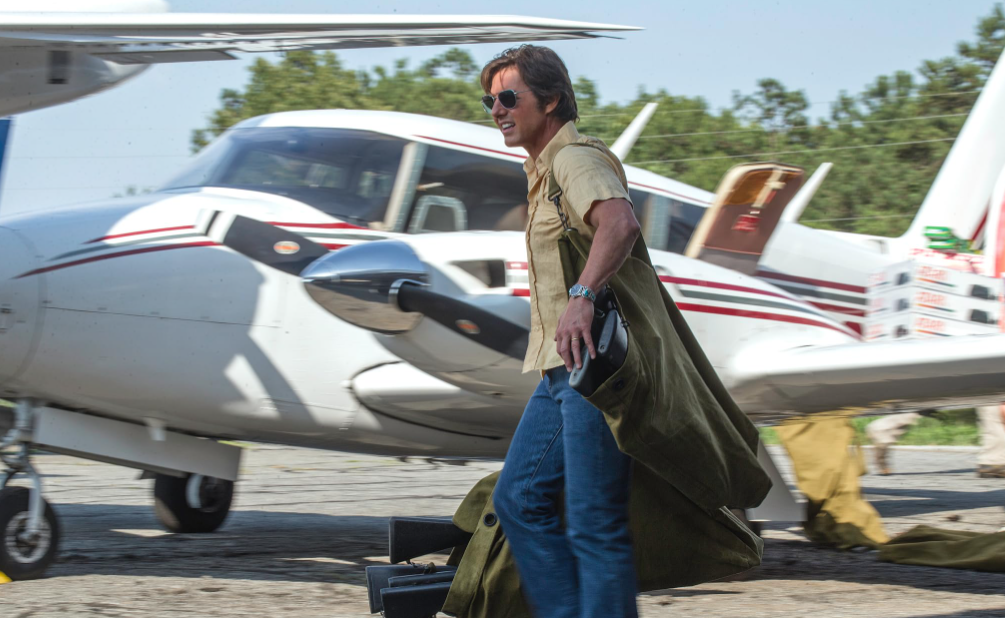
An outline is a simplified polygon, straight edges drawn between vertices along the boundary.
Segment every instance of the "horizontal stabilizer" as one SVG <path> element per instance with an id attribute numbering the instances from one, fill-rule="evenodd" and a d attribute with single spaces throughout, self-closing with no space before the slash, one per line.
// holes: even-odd
<path id="1" fill-rule="evenodd" d="M 759 421 L 847 409 L 877 410 L 932 408 L 955 406 L 996 404 L 1005 401 L 1005 334 L 989 334 L 929 339 L 892 341 L 824 347 L 798 348 L 786 352 L 741 354 L 734 359 L 731 375 L 737 376 L 729 391 L 743 410 Z"/>

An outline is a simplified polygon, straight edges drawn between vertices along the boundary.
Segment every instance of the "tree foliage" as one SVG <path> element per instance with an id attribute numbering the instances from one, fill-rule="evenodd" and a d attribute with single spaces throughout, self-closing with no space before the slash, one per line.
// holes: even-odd
<path id="1" fill-rule="evenodd" d="M 1005 12 L 999 4 L 976 25 L 974 41 L 959 43 L 956 56 L 922 62 L 915 73 L 903 71 L 877 77 L 855 96 L 843 91 L 831 105 L 829 117 L 809 120 L 810 104 L 804 92 L 790 89 L 774 78 L 761 79 L 755 93 L 734 93 L 732 109 L 713 110 L 703 98 L 640 91 L 630 104 L 602 103 L 596 84 L 583 76 L 575 79 L 581 131 L 613 141 L 647 102 L 658 102 L 658 110 L 629 157 L 628 163 L 712 191 L 727 168 L 745 161 L 776 160 L 803 166 L 809 173 L 826 160 L 836 165 L 801 219 L 803 223 L 819 227 L 882 235 L 897 235 L 906 228 L 925 195 L 1005 44 Z M 193 151 L 234 124 L 252 116 L 286 110 L 343 108 L 403 111 L 473 122 L 488 123 L 480 104 L 479 67 L 465 50 L 451 49 L 412 70 L 407 60 L 398 60 L 391 69 L 377 67 L 371 72 L 346 70 L 334 53 L 291 52 L 276 64 L 260 59 L 251 66 L 251 79 L 243 91 L 223 90 L 220 106 L 209 118 L 209 127 L 193 132 Z"/>

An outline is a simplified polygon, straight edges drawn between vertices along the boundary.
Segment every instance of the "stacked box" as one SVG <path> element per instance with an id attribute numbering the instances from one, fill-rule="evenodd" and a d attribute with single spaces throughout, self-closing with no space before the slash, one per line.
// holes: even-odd
<path id="1" fill-rule="evenodd" d="M 957 268 L 961 262 L 932 261 L 926 259 L 894 264 L 869 277 L 867 316 L 864 335 L 868 341 L 907 338 L 918 338 L 997 333 L 1004 316 L 1002 303 L 1003 281 Z"/>
<path id="2" fill-rule="evenodd" d="M 948 320 L 995 326 L 1001 321 L 1002 304 L 995 300 L 984 300 L 979 298 L 959 296 L 918 286 L 902 286 L 897 288 L 893 288 L 884 293 L 870 296 L 868 302 L 868 314 L 870 319 L 886 318 L 893 314 L 903 312 L 912 312 Z"/>
<path id="3" fill-rule="evenodd" d="M 929 338 L 964 335 L 995 334 L 999 332 L 997 326 L 992 326 L 970 322 L 961 322 L 909 311 L 894 314 L 884 319 L 867 320 L 864 334 L 866 341 L 873 341 L 912 338 Z"/>

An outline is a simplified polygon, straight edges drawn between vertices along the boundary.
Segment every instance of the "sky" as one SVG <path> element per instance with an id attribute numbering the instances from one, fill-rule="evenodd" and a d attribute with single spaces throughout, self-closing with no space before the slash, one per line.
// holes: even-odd
<path id="1" fill-rule="evenodd" d="M 733 91 L 752 92 L 759 78 L 774 77 L 791 89 L 803 89 L 813 103 L 812 118 L 828 116 L 830 104 L 842 90 L 855 94 L 878 76 L 900 70 L 916 70 L 923 60 L 952 56 L 960 40 L 973 40 L 977 20 L 991 12 L 993 0 L 846 0 L 839 2 L 812 0 L 650 0 L 623 2 L 584 0 L 512 0 L 503 4 L 447 0 L 377 0 L 371 3 L 324 0 L 172 0 L 172 12 L 443 14 L 510 14 L 642 26 L 645 31 L 625 33 L 623 38 L 549 43 L 565 60 L 573 77 L 585 76 L 597 82 L 602 101 L 629 101 L 642 88 L 704 98 L 714 107 L 729 106 Z M 243 89 L 254 54 L 234 61 L 155 66 L 115 89 L 74 102 L 16 116 L 0 200 L 0 214 L 5 215 L 107 198 L 129 187 L 156 188 L 189 162 L 191 131 L 205 126 L 223 88 Z M 407 57 L 414 66 L 446 48 L 421 48 L 338 52 L 347 68 L 370 69 Z M 481 45 L 468 47 L 479 64 L 487 61 L 507 45 Z"/>

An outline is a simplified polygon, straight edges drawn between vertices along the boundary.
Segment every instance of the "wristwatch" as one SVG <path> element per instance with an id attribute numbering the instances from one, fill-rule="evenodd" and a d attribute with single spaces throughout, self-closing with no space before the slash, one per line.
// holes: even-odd
<path id="1" fill-rule="evenodd" d="M 596 302 L 596 294 L 588 287 L 578 283 L 569 288 L 569 293 L 570 299 L 577 297 L 584 297 L 592 302 Z"/>

